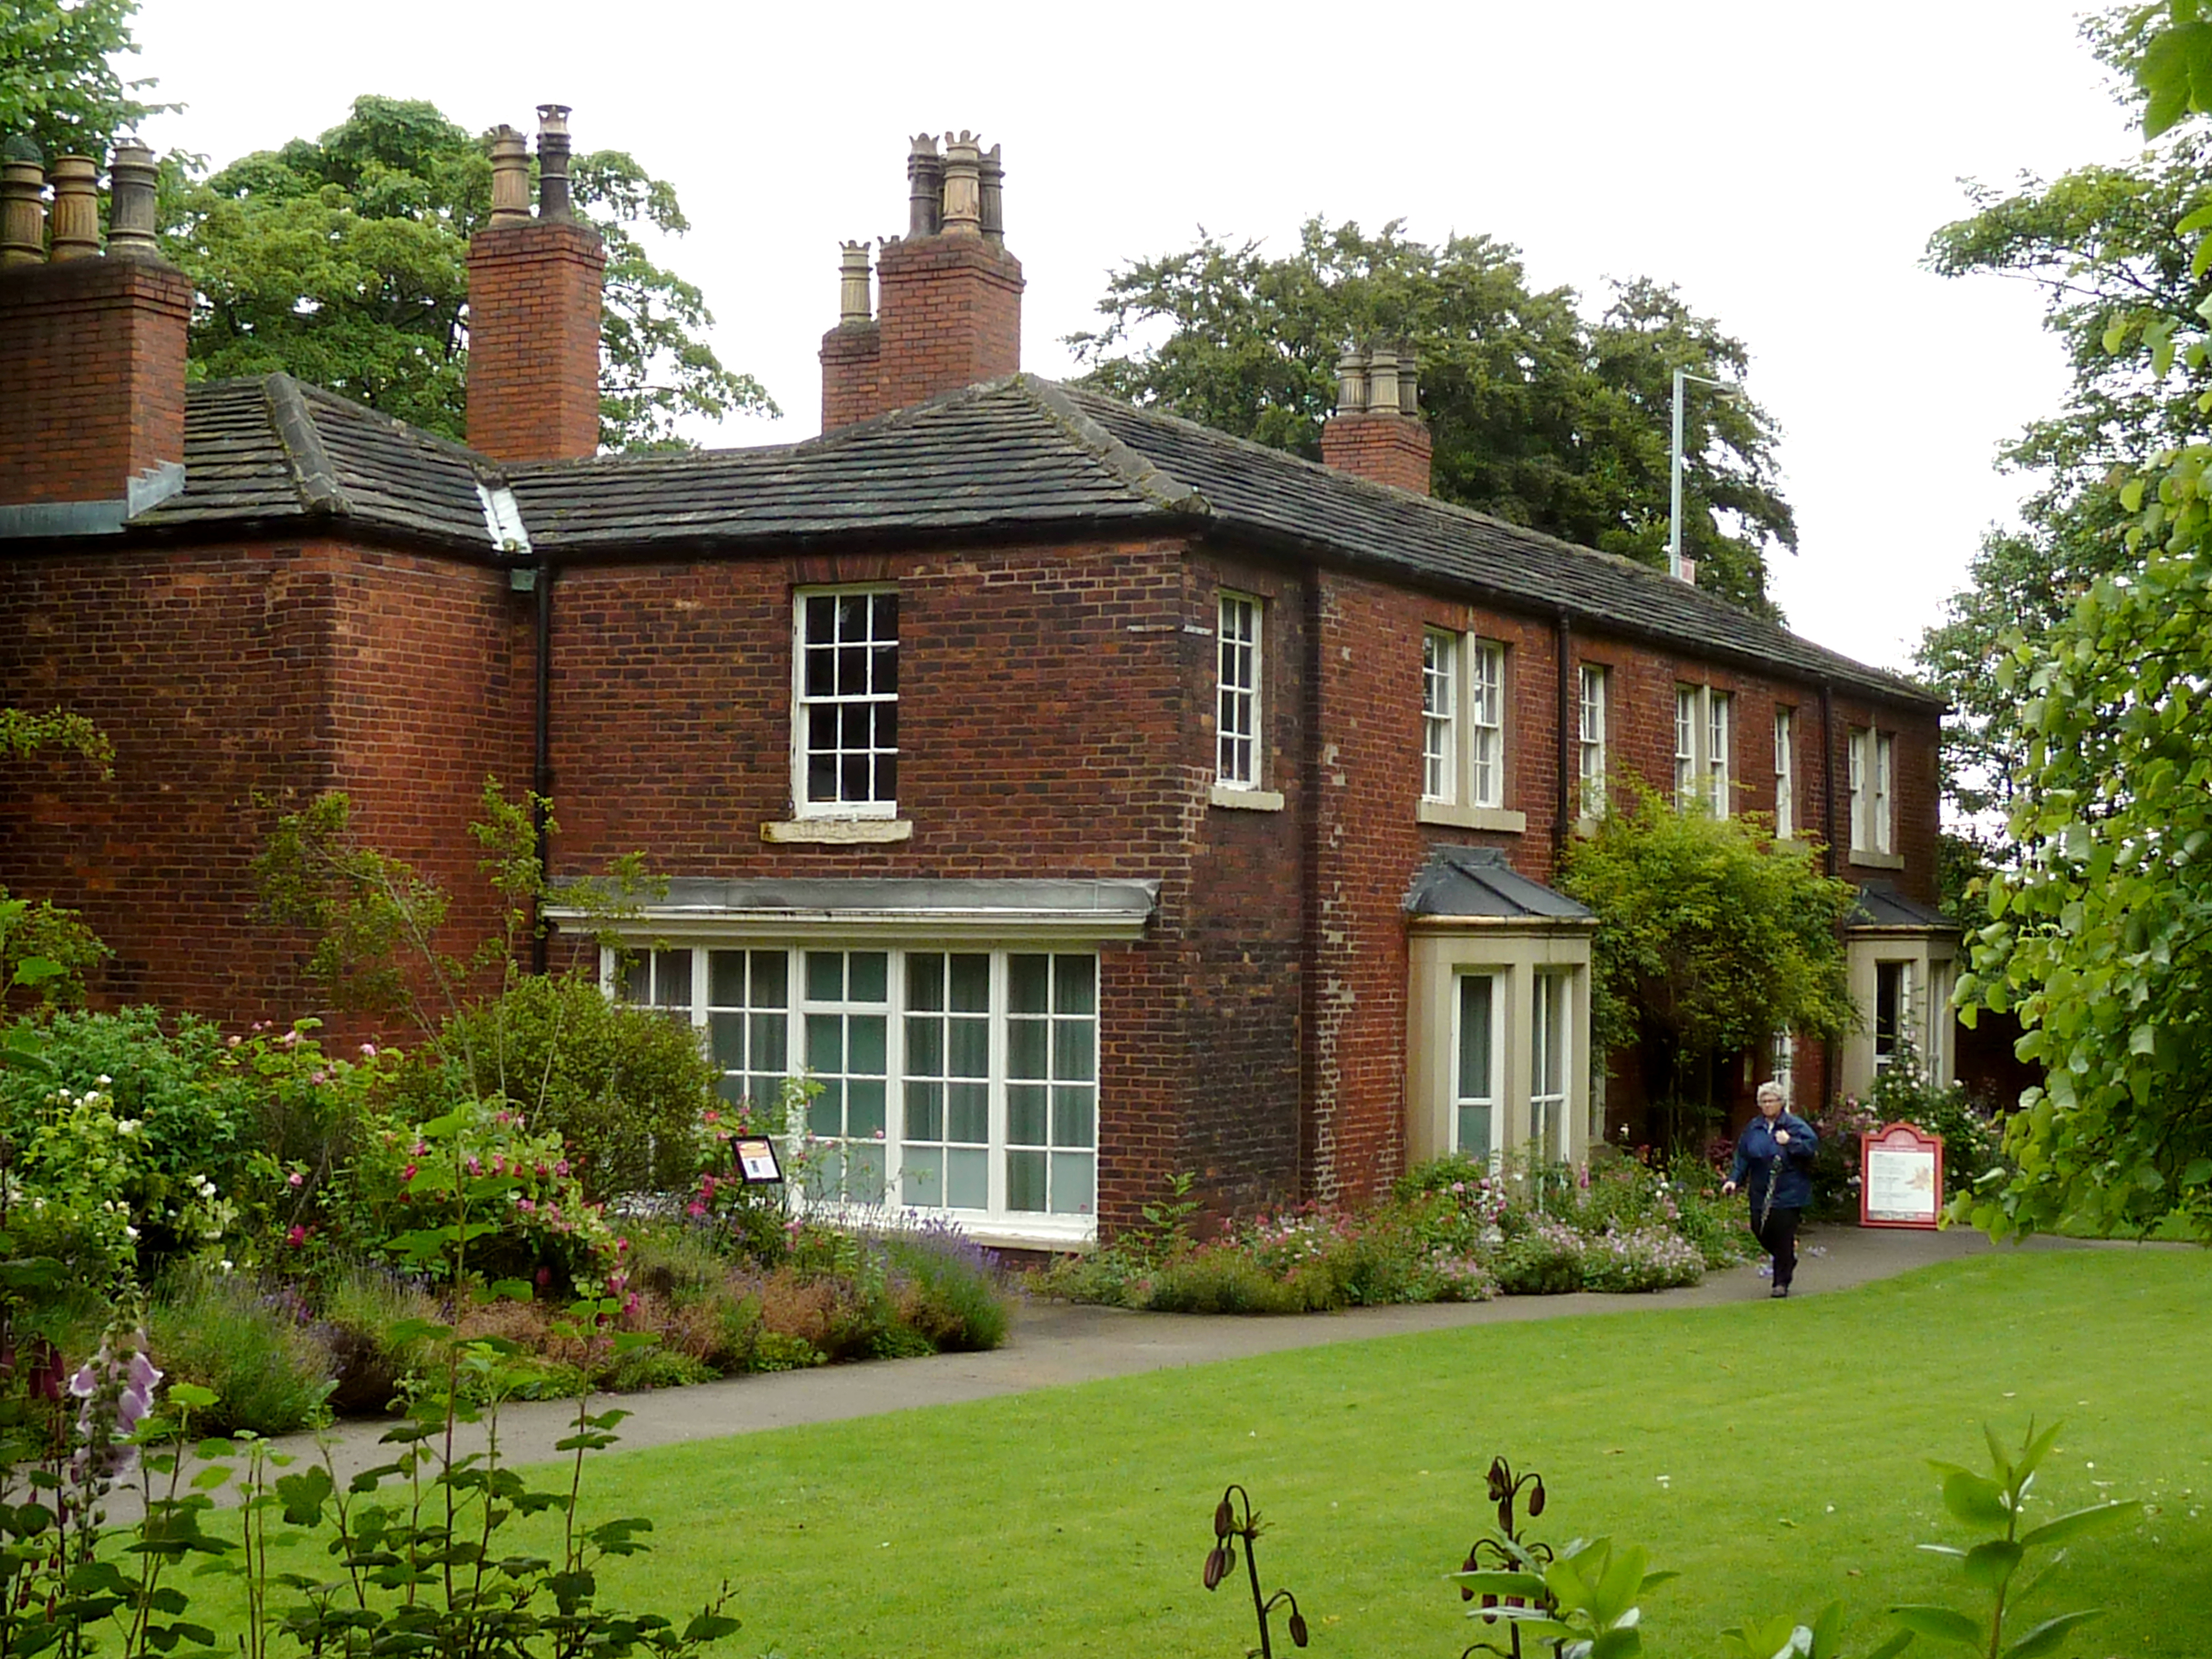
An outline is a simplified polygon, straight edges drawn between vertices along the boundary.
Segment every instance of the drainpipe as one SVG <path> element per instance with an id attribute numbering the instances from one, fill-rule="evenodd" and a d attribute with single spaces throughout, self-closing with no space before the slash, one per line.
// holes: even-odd
<path id="1" fill-rule="evenodd" d="M 1832 879 L 1838 872 L 1836 830 L 1835 751 L 1832 739 L 1834 719 L 1832 683 L 1824 679 L 1820 686 L 1823 799 L 1826 831 L 1825 870 Z M 1822 1041 L 1821 1089 L 1820 1105 L 1824 1109 L 1834 1098 L 1836 1060 L 1834 1038 Z"/>
<path id="2" fill-rule="evenodd" d="M 1570 786 L 1570 762 L 1579 731 L 1570 736 L 1574 711 L 1571 690 L 1572 684 L 1572 637 L 1569 615 L 1563 608 L 1556 614 L 1555 647 L 1557 667 L 1555 794 L 1553 834 L 1554 872 L 1569 834 Z"/>
<path id="3" fill-rule="evenodd" d="M 541 889 L 550 878 L 547 801 L 552 791 L 550 726 L 552 568 L 550 561 L 541 556 L 535 570 L 535 700 L 532 818 L 534 848 L 540 869 Z M 541 977 L 548 972 L 549 951 L 543 919 L 538 913 L 542 899 L 533 906 L 532 971 Z"/>

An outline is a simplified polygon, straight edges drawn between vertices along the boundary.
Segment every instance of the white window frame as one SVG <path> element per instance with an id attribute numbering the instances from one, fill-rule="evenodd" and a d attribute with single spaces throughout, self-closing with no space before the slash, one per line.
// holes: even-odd
<path id="1" fill-rule="evenodd" d="M 896 723 L 899 693 L 873 690 L 874 650 L 884 643 L 873 638 L 876 607 L 869 605 L 870 690 L 858 695 L 810 695 L 807 689 L 808 615 L 811 599 L 890 596 L 896 603 L 898 590 L 891 584 L 802 587 L 794 591 L 793 605 L 791 787 L 794 813 L 799 818 L 896 819 L 898 815 L 896 789 L 889 795 L 860 799 L 842 799 L 842 765 L 838 766 L 838 795 L 829 799 L 815 799 L 810 793 L 812 728 L 817 711 L 860 703 L 890 707 Z M 845 749 L 841 736 L 836 755 L 865 752 L 871 756 L 871 789 L 875 786 L 875 757 L 890 757 L 895 775 L 901 751 L 895 739 L 888 748 L 873 744 L 865 751 Z M 832 605 L 833 634 L 830 641 L 816 643 L 814 648 L 835 650 L 841 641 L 842 609 Z M 890 641 L 896 678 L 899 640 L 895 611 L 893 636 Z"/>
<path id="2" fill-rule="evenodd" d="M 1500 643 L 1468 635 L 1467 653 L 1467 696 L 1468 758 L 1466 805 L 1478 808 L 1501 809 L 1506 794 L 1505 647 Z"/>
<path id="3" fill-rule="evenodd" d="M 1775 787 L 1774 833 L 1779 839 L 1792 839 L 1796 831 L 1795 709 L 1787 707 L 1775 708 Z"/>
<path id="4" fill-rule="evenodd" d="M 1862 728 L 1851 731 L 1847 746 L 1850 840 L 1850 852 L 1856 853 L 1871 850 L 1866 843 L 1867 816 L 1866 805 L 1867 740 L 1872 733 Z"/>
<path id="5" fill-rule="evenodd" d="M 1475 1157 L 1462 1142 L 1462 1112 L 1477 1107 L 1488 1112 L 1489 1145 L 1483 1153 L 1494 1169 L 1501 1164 L 1504 1146 L 1506 1092 L 1503 1086 L 1505 1055 L 1504 1024 L 1510 988 L 1510 976 L 1499 969 L 1477 969 L 1454 975 L 1451 1013 L 1451 1069 L 1453 1092 L 1448 1127 L 1451 1152 Z M 1465 990 L 1468 981 L 1483 980 L 1488 987 L 1488 1073 L 1479 1091 L 1471 1091 L 1462 1065 L 1465 1056 Z"/>
<path id="6" fill-rule="evenodd" d="M 1731 779 L 1734 699 L 1731 694 L 1708 685 L 1677 684 L 1675 690 L 1675 800 L 1679 809 L 1700 801 L 1717 817 L 1729 817 L 1733 805 Z"/>
<path id="7" fill-rule="evenodd" d="M 1797 1040 L 1794 1031 L 1785 1030 L 1774 1034 L 1771 1048 L 1771 1079 L 1781 1086 L 1784 1108 L 1795 1110 L 1796 1103 L 1796 1065 L 1797 1051 Z"/>
<path id="8" fill-rule="evenodd" d="M 1574 1084 L 1572 1043 L 1574 1012 L 1574 974 L 1570 970 L 1539 968 L 1532 976 L 1528 1050 L 1528 1146 L 1534 1158 L 1553 1162 L 1566 1158 L 1569 1131 L 1567 1115 Z"/>
<path id="9" fill-rule="evenodd" d="M 1872 1013 L 1873 1063 L 1876 1073 L 1885 1068 L 1893 1061 L 1899 1036 L 1918 1046 L 1914 996 L 1916 962 L 1911 958 L 1883 958 L 1875 962 L 1875 1005 Z M 1897 989 L 1887 1051 L 1884 1050 L 1881 1024 L 1883 1018 L 1881 987 L 1886 970 L 1895 969 Z"/>
<path id="10" fill-rule="evenodd" d="M 1265 602 L 1255 595 L 1222 590 L 1217 596 L 1217 784 L 1232 789 L 1259 790 L 1263 785 L 1263 641 Z"/>
<path id="11" fill-rule="evenodd" d="M 1449 804 L 1457 799 L 1457 720 L 1459 635 L 1443 630 L 1423 630 L 1423 800 Z"/>
<path id="12" fill-rule="evenodd" d="M 1851 852 L 1887 858 L 1895 851 L 1895 734 L 1869 727 L 1852 729 L 1849 746 Z"/>
<path id="13" fill-rule="evenodd" d="M 1581 791 L 1578 812 L 1583 819 L 1601 817 L 1606 807 L 1608 672 L 1605 665 L 1584 663 L 1579 672 L 1578 774 Z"/>
<path id="14" fill-rule="evenodd" d="M 785 954 L 784 1045 L 789 1077 L 806 1074 L 807 1016 L 880 1016 L 886 1021 L 882 1187 L 890 1206 L 947 1217 L 975 1236 L 1081 1243 L 1095 1237 L 1104 1046 L 1103 958 L 1094 940 L 876 939 L 843 934 L 795 939 L 747 936 L 641 940 L 631 947 L 610 946 L 601 951 L 602 985 L 609 995 L 625 994 L 638 983 L 639 963 L 651 1005 L 693 1026 L 711 1055 L 710 951 Z M 981 1207 L 902 1203 L 907 1084 L 943 1081 L 942 1074 L 908 1077 L 908 1018 L 939 1018 L 938 1012 L 910 1007 L 908 969 L 916 956 L 986 955 L 990 958 L 988 1202 Z M 1062 1024 L 1088 1030 L 1090 1078 L 1044 1077 L 1047 1143 L 1041 1148 L 1012 1141 L 1009 1089 L 1033 1085 L 1033 1079 L 1013 1078 L 1010 1027 L 1016 1020 L 1043 1019 L 1048 1073 L 1057 1070 L 1062 1054 L 1054 1035 Z M 1012 957 L 1028 956 L 1088 958 L 1091 991 L 1089 1012 L 1024 1014 L 1012 1010 Z M 1074 1209 L 1018 1210 L 1008 1207 L 1012 1153 L 1044 1152 L 1049 1205 L 1058 1158 L 1088 1158 L 1088 1200 Z M 879 1003 L 850 999 L 817 1000 L 811 995 L 806 957 L 811 951 L 841 953 L 849 959 L 854 953 L 880 952 L 887 956 L 884 1000 Z M 1088 1146 L 1055 1143 L 1056 1091 L 1089 1091 Z M 832 1216 L 869 1209 L 866 1194 L 848 1203 L 829 1196 L 806 1199 L 794 1179 L 792 1193 L 807 1207 Z M 682 981 L 672 959 L 682 952 L 690 958 L 684 1001 L 661 1001 L 655 996 L 665 969 L 671 981 Z M 793 1125 L 789 1138 L 795 1151 L 804 1146 L 806 1129 Z M 949 1144 L 941 1138 L 917 1146 L 937 1149 Z M 1057 965 L 1048 969 L 1048 985 L 1057 985 Z M 816 1135 L 817 1143 L 844 1137 Z M 1080 1061 L 1080 1040 L 1071 1053 Z"/>
<path id="15" fill-rule="evenodd" d="M 1872 818 L 1870 841 L 1873 851 L 1887 855 L 1894 852 L 1894 735 L 1878 731 L 1873 732 L 1874 782 L 1871 800 Z"/>

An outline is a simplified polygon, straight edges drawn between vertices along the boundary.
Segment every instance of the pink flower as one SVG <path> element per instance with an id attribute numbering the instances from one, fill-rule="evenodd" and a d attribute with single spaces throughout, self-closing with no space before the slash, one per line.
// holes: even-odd
<path id="1" fill-rule="evenodd" d="M 417 1173 L 417 1167 L 415 1164 L 410 1163 L 404 1169 L 401 1179 L 404 1182 L 411 1182 Z"/>
<path id="2" fill-rule="evenodd" d="M 329 1080 L 329 1074 L 327 1071 L 319 1069 L 311 1074 L 309 1080 L 311 1085 L 319 1086 L 326 1084 Z"/>
<path id="3" fill-rule="evenodd" d="M 562 1177 L 567 1177 L 570 1172 L 570 1167 L 568 1162 L 564 1159 L 556 1162 L 554 1167 L 554 1174 Z"/>
<path id="4" fill-rule="evenodd" d="M 530 1213 L 535 1212 L 536 1206 L 533 1200 L 526 1197 L 520 1200 L 519 1205 L 520 1210 L 525 1213 Z"/>
<path id="5" fill-rule="evenodd" d="M 306 1227 L 296 1223 L 288 1230 L 285 1237 L 287 1247 L 296 1249 L 303 1246 L 307 1236 Z"/>
<path id="6" fill-rule="evenodd" d="M 296 1188 L 303 1185 L 304 1176 L 301 1171 L 294 1170 L 288 1175 L 287 1182 L 289 1187 Z"/>
<path id="7" fill-rule="evenodd" d="M 480 1160 L 471 1154 L 466 1160 L 466 1166 L 469 1175 L 477 1176 L 483 1174 Z"/>
<path id="8" fill-rule="evenodd" d="M 282 1045 L 288 1048 L 295 1046 L 300 1040 L 300 1033 L 295 1030 L 287 1031 L 279 1040 Z"/>
<path id="9" fill-rule="evenodd" d="M 708 1212 L 707 1206 L 702 1202 L 696 1199 L 689 1203 L 686 1207 L 686 1214 L 693 1218 L 704 1217 Z"/>
<path id="10" fill-rule="evenodd" d="M 710 1124 L 719 1122 L 720 1115 L 717 1109 L 708 1109 L 703 1114 L 704 1121 Z"/>
<path id="11" fill-rule="evenodd" d="M 626 1253 L 629 1247 L 629 1243 L 626 1237 L 617 1237 L 615 1242 L 615 1248 L 618 1255 Z"/>
<path id="12" fill-rule="evenodd" d="M 536 1271 L 535 1282 L 539 1288 L 544 1288 L 550 1285 L 552 1278 L 551 1269 L 548 1267 L 541 1267 Z"/>
<path id="13" fill-rule="evenodd" d="M 372 1042 L 363 1042 L 358 1049 L 362 1057 L 367 1059 L 374 1059 L 379 1052 L 375 1044 Z"/>

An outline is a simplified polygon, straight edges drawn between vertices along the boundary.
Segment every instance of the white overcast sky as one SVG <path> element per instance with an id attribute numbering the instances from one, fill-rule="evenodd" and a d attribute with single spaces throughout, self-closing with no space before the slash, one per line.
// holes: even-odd
<path id="1" fill-rule="evenodd" d="M 357 93 L 428 99 L 471 130 L 505 121 L 529 129 L 538 101 L 568 102 L 579 149 L 623 148 L 675 186 L 695 228 L 666 257 L 707 292 L 722 360 L 759 376 L 787 413 L 691 434 L 717 446 L 798 440 L 818 428 L 818 337 L 835 320 L 837 242 L 902 232 L 908 136 L 964 126 L 1005 147 L 1008 243 L 1025 265 L 1024 367 L 1050 376 L 1071 370 L 1060 337 L 1088 325 L 1110 268 L 1189 244 L 1200 227 L 1287 249 L 1309 214 L 1374 226 L 1399 216 L 1422 239 L 1481 231 L 1521 246 L 1533 280 L 1596 292 L 1607 276 L 1662 278 L 1751 347 L 1750 389 L 1782 423 L 1784 488 L 1800 519 L 1802 552 L 1778 559 L 1775 591 L 1798 631 L 1865 659 L 1899 666 L 1955 586 L 1984 527 L 2010 514 L 2024 483 L 1994 471 L 1999 442 L 2062 398 L 2066 376 L 2031 287 L 1995 277 L 1948 283 L 1918 269 L 1929 232 L 1964 212 L 1961 178 L 1995 183 L 2129 155 L 2137 147 L 2063 0 L 1867 0 L 1850 7 L 1719 0 L 1310 7 L 1189 1 L 1173 6 L 603 3 L 399 0 L 337 9 L 274 0 L 143 0 L 138 69 L 187 109 L 149 125 L 149 138 L 224 161 L 335 125 Z"/>

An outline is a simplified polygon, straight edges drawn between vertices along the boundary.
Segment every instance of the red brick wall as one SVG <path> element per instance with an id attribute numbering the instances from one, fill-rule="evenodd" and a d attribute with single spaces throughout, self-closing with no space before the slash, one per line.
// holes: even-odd
<path id="1" fill-rule="evenodd" d="M 133 475 L 183 457 L 185 338 L 192 290 L 182 274 L 164 264 L 98 258 L 0 270 L 0 504 L 120 501 Z"/>
<path id="2" fill-rule="evenodd" d="M 1426 424 L 1417 418 L 1370 411 L 1333 416 L 1322 428 L 1322 457 L 1326 465 L 1382 483 L 1408 489 L 1425 495 L 1431 493 L 1432 439 Z"/>
<path id="3" fill-rule="evenodd" d="M 822 429 L 825 434 L 866 419 L 882 411 L 879 384 L 880 327 L 873 322 L 842 324 L 824 334 L 820 352 L 823 379 Z"/>
<path id="4" fill-rule="evenodd" d="M 597 230 L 579 222 L 535 221 L 480 230 L 471 240 L 469 252 L 468 440 L 471 447 L 501 461 L 550 460 L 592 455 L 599 447 L 602 278 L 605 255 Z"/>
<path id="5" fill-rule="evenodd" d="M 315 1012 L 319 1001 L 298 973 L 307 942 L 258 921 L 250 866 L 275 811 L 295 809 L 332 787 L 352 793 L 362 835 L 431 872 L 456 894 L 451 945 L 463 954 L 491 922 L 466 829 L 486 772 L 501 772 L 513 791 L 526 780 L 527 708 L 509 701 L 517 610 L 498 572 L 314 541 L 173 552 L 80 552 L 10 559 L 0 592 L 0 683 L 20 707 L 73 708 L 97 721 L 117 750 L 112 781 L 82 761 L 50 757 L 0 764 L 0 878 L 15 891 L 79 908 L 116 953 L 94 987 L 104 1004 L 149 1001 L 234 1021 Z"/>
<path id="6" fill-rule="evenodd" d="M 973 236 L 941 235 L 885 244 L 878 261 L 880 346 L 874 414 L 908 406 L 947 391 L 1016 373 L 1019 368 L 1020 303 L 1024 283 L 1020 262 L 1005 251 Z"/>

